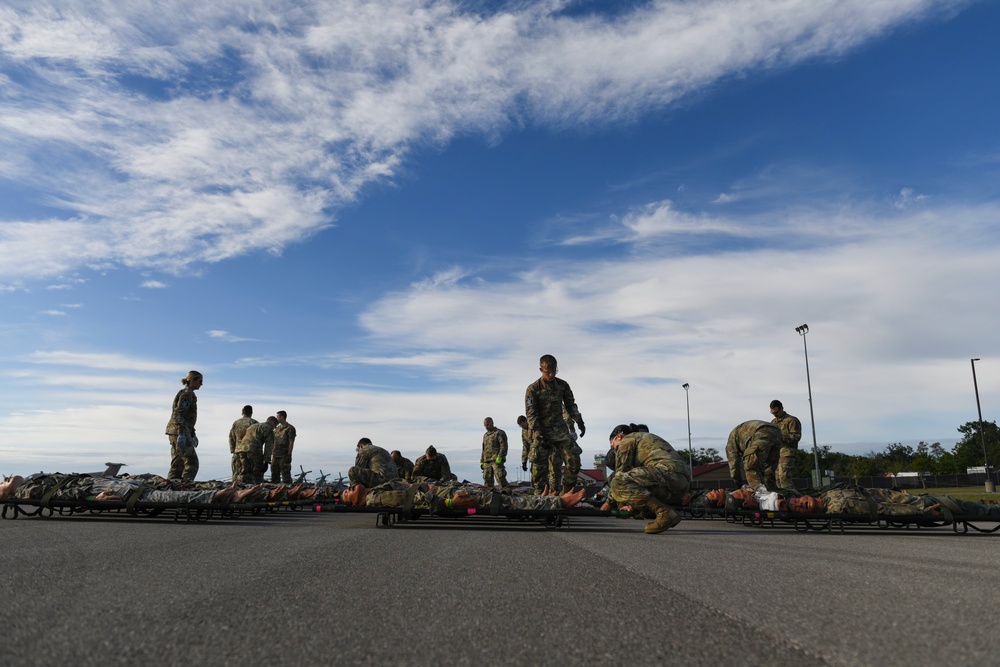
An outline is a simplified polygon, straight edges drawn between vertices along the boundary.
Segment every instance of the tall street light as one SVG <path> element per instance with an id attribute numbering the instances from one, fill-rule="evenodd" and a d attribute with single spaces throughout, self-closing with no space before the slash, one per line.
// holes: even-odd
<path id="1" fill-rule="evenodd" d="M 815 424 L 813 409 L 813 403 L 811 391 L 811 384 L 808 360 L 808 353 L 806 341 L 806 335 L 810 329 L 806 323 L 795 328 L 796 332 L 801 336 L 803 340 L 807 378 L 807 383 L 808 397 L 810 409 L 810 419 L 812 428 L 814 460 L 815 462 L 814 485 L 819 486 L 821 479 Z"/>
<path id="2" fill-rule="evenodd" d="M 687 422 L 689 446 L 689 465 L 693 476 L 693 453 L 691 435 L 690 407 L 689 394 L 689 388 L 690 386 L 687 382 L 681 385 L 684 388 L 686 396 L 687 412 Z"/>
<path id="3" fill-rule="evenodd" d="M 981 441 L 984 454 L 984 468 L 986 476 L 985 490 L 988 494 L 995 492 L 995 485 L 989 475 L 989 469 L 986 445 L 985 440 L 985 433 L 978 390 L 975 366 L 975 362 L 981 360 L 978 358 L 972 358 L 971 363 L 979 422 Z"/>

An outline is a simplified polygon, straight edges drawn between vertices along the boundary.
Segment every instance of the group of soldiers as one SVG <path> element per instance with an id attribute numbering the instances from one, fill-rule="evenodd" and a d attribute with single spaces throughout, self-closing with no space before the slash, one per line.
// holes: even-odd
<path id="1" fill-rule="evenodd" d="M 529 462 L 532 467 L 532 485 L 539 496 L 546 491 L 566 493 L 573 491 L 580 471 L 582 450 L 575 441 L 587 431 L 568 382 L 556 377 L 557 363 L 553 355 L 543 355 L 540 360 L 541 377 L 525 390 L 525 413 L 516 420 L 522 430 L 522 469 L 527 471 Z M 433 480 L 442 482 L 457 479 L 451 470 L 446 456 L 431 446 L 413 463 L 398 451 L 390 452 L 374 444 L 367 437 L 358 441 L 355 465 L 348 471 L 351 483 L 371 488 L 396 479 L 411 481 Z M 496 426 L 492 417 L 485 417 L 484 422 L 485 433 L 483 437 L 480 462 L 485 486 L 508 488 L 506 465 L 509 444 L 506 432 Z"/>
<path id="2" fill-rule="evenodd" d="M 731 476 L 738 486 L 745 483 L 754 488 L 762 485 L 772 489 L 791 489 L 795 462 L 801 434 L 801 423 L 799 419 L 785 412 L 781 400 L 773 400 L 770 404 L 770 411 L 773 416 L 772 421 L 752 420 L 741 423 L 732 430 L 726 443 L 726 454 Z"/>
<path id="3" fill-rule="evenodd" d="M 280 410 L 263 422 L 259 422 L 252 417 L 253 409 L 251 405 L 244 405 L 241 417 L 234 422 L 229 433 L 229 446 L 232 457 L 232 478 L 234 482 L 249 483 L 254 484 L 263 482 L 265 473 L 270 466 L 272 483 L 292 484 L 291 460 L 297 433 L 296 428 L 287 421 L 287 413 Z"/>

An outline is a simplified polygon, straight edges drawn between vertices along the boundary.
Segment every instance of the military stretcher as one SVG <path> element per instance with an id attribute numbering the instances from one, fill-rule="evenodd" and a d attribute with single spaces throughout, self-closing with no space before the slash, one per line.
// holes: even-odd
<path id="1" fill-rule="evenodd" d="M 967 534 L 971 531 L 981 533 L 1000 533 L 1000 519 L 975 515 L 964 514 L 942 505 L 940 514 L 887 515 L 878 513 L 873 506 L 869 513 L 840 514 L 807 514 L 784 511 L 737 509 L 679 506 L 673 507 L 686 519 L 720 519 L 731 523 L 760 528 L 770 528 L 789 526 L 800 532 L 819 531 L 844 533 L 848 528 L 859 528 L 916 530 L 926 528 L 940 528 L 950 526 L 955 534 Z"/>
<path id="2" fill-rule="evenodd" d="M 54 498 L 55 488 L 38 499 L 3 498 L 0 518 L 10 520 L 25 517 L 49 518 L 55 516 L 65 517 L 79 515 L 172 519 L 176 522 L 202 522 L 214 519 L 232 519 L 270 514 L 279 511 L 300 511 L 323 505 L 333 501 L 325 499 L 269 501 L 246 503 L 229 503 L 225 504 L 180 502 L 146 502 L 139 499 L 145 489 L 138 489 L 122 500 L 83 500 Z"/>
<path id="3" fill-rule="evenodd" d="M 530 510 L 503 508 L 500 494 L 494 494 L 490 508 L 453 508 L 443 507 L 431 509 L 413 507 L 412 502 L 400 507 L 356 507 L 340 503 L 330 503 L 315 506 L 315 512 L 335 512 L 369 514 L 374 514 L 376 528 L 387 528 L 402 524 L 409 524 L 421 520 L 424 525 L 434 522 L 438 523 L 451 521 L 465 525 L 476 525 L 495 526 L 502 521 L 514 522 L 524 524 L 538 524 L 548 529 L 567 527 L 572 517 L 609 517 L 612 513 L 588 506 L 579 506 L 567 509 L 549 510 L 534 509 Z"/>

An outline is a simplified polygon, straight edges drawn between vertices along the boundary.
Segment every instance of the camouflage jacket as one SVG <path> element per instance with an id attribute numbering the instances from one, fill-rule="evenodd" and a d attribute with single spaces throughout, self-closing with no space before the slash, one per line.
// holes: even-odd
<path id="1" fill-rule="evenodd" d="M 624 436 L 618 446 L 615 455 L 616 472 L 626 472 L 634 468 L 647 467 L 657 467 L 684 475 L 690 480 L 691 474 L 688 466 L 668 442 L 655 434 L 641 432 L 629 434 Z"/>
<path id="2" fill-rule="evenodd" d="M 280 423 L 274 427 L 274 448 L 276 452 L 291 453 L 297 433 L 294 426 L 287 422 L 284 425 Z"/>
<path id="3" fill-rule="evenodd" d="M 370 470 L 380 475 L 386 480 L 395 480 L 399 478 L 399 475 L 396 464 L 392 461 L 390 453 L 383 448 L 375 445 L 367 445 L 357 452 L 355 466 L 364 469 Z"/>
<path id="4" fill-rule="evenodd" d="M 395 462 L 397 467 L 397 471 L 401 479 L 408 481 L 412 480 L 414 467 L 413 461 L 401 456 L 399 461 Z"/>
<path id="5" fill-rule="evenodd" d="M 248 427 L 244 436 L 240 442 L 236 447 L 235 452 L 255 452 L 262 456 L 265 461 L 269 461 L 273 452 L 274 440 L 273 425 L 267 422 L 253 424 Z"/>
<path id="6" fill-rule="evenodd" d="M 802 435 L 801 420 L 785 412 L 781 417 L 775 417 L 771 423 L 777 425 L 780 429 L 782 433 L 785 447 L 797 448 Z"/>
<path id="7" fill-rule="evenodd" d="M 561 435 L 567 427 L 563 417 L 563 409 L 578 424 L 583 421 L 569 384 L 557 376 L 552 382 L 545 382 L 540 378 L 527 387 L 525 394 L 525 415 L 528 421 L 529 429 L 544 436 L 552 434 Z"/>
<path id="8" fill-rule="evenodd" d="M 426 455 L 422 455 L 416 460 L 412 474 L 413 478 L 424 477 L 435 480 L 445 480 L 453 478 L 447 458 L 444 454 L 438 452 L 434 461 L 427 459 Z"/>
<path id="9" fill-rule="evenodd" d="M 250 426 L 259 422 L 251 417 L 242 417 L 234 422 L 229 433 L 229 447 L 231 453 L 235 453 L 236 447 L 242 440 L 245 435 L 247 430 Z"/>
<path id="10" fill-rule="evenodd" d="M 498 456 L 505 461 L 508 454 L 508 441 L 506 433 L 501 429 L 495 427 L 492 431 L 488 431 L 483 435 L 481 462 L 486 463 L 493 463 Z"/>
<path id="11" fill-rule="evenodd" d="M 195 424 L 197 420 L 197 397 L 193 389 L 186 387 L 177 393 L 173 402 L 171 416 L 164 432 L 168 435 L 183 435 L 190 437 L 195 435 Z"/>

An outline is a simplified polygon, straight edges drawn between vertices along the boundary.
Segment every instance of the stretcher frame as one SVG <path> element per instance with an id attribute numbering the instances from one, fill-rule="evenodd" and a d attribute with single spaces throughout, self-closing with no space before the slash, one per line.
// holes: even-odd
<path id="1" fill-rule="evenodd" d="M 1000 519 L 955 513 L 943 506 L 940 515 L 924 514 L 902 515 L 860 514 L 803 514 L 786 511 L 754 510 L 678 506 L 674 508 L 686 519 L 705 518 L 709 519 L 720 518 L 730 523 L 736 523 L 759 528 L 772 528 L 779 524 L 788 524 L 798 532 L 819 531 L 832 532 L 836 530 L 842 533 L 848 528 L 869 526 L 875 529 L 889 530 L 894 529 L 913 530 L 951 526 L 954 534 L 966 534 L 971 532 L 990 534 L 1000 532 Z M 975 524 L 992 524 L 992 528 L 985 528 Z"/>
<path id="2" fill-rule="evenodd" d="M 536 523 L 547 529 L 554 529 L 568 527 L 572 517 L 612 516 L 609 512 L 590 507 L 579 507 L 555 510 L 535 510 L 503 509 L 497 505 L 486 510 L 478 508 L 442 508 L 434 509 L 406 507 L 356 507 L 337 502 L 333 504 L 317 505 L 314 511 L 371 514 L 375 514 L 375 527 L 380 528 L 390 528 L 400 524 L 409 524 L 423 519 L 425 524 L 429 521 L 451 521 L 465 525 L 471 524 L 496 526 L 502 520 L 520 523 Z"/>
<path id="3" fill-rule="evenodd" d="M 106 516 L 150 518 L 171 518 L 176 522 L 203 522 L 213 519 L 233 519 L 251 516 L 258 516 L 283 510 L 297 511 L 323 504 L 324 500 L 296 500 L 217 504 L 213 503 L 177 503 L 145 502 L 137 499 L 140 494 L 133 493 L 128 500 L 115 500 L 37 499 L 4 498 L 0 510 L 0 519 L 13 520 L 20 517 L 47 518 L 54 516 L 64 517 L 84 514 Z"/>

